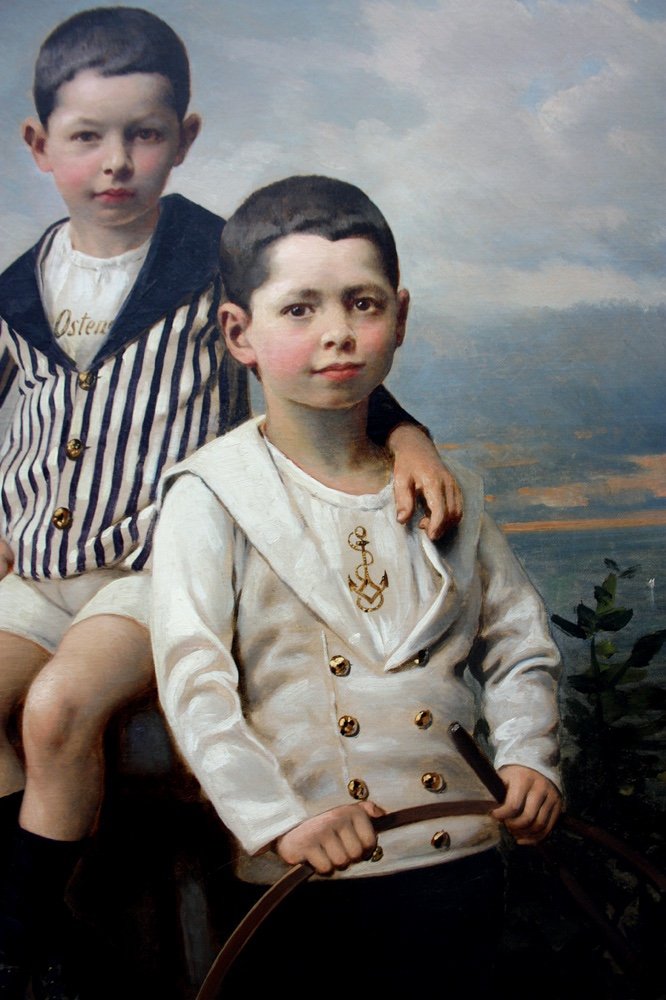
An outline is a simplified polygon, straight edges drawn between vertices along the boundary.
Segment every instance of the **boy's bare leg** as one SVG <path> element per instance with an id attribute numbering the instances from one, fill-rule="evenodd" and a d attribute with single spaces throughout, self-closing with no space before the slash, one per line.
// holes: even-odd
<path id="1" fill-rule="evenodd" d="M 154 678 L 149 631 L 132 619 L 111 615 L 99 615 L 72 626 L 65 635 L 56 654 L 32 684 L 25 704 L 23 724 L 23 742 L 26 759 L 27 780 L 20 821 L 23 828 L 42 837 L 63 841 L 76 841 L 85 837 L 94 826 L 103 793 L 103 736 L 107 723 L 114 712 L 150 687 Z"/>
<path id="2" fill-rule="evenodd" d="M 12 716 L 23 699 L 33 679 L 49 660 L 51 654 L 41 646 L 27 639 L 5 631 L 0 631 L 0 797 L 19 791 L 23 788 L 25 782 L 23 768 L 8 737 L 8 726 Z"/>

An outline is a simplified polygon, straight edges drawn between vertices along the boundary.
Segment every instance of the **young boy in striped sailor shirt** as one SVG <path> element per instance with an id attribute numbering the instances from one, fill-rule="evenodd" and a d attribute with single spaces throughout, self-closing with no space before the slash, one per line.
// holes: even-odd
<path id="1" fill-rule="evenodd" d="M 215 318 L 220 299 L 218 246 L 224 220 L 176 195 L 161 198 L 172 168 L 182 163 L 200 128 L 199 116 L 189 113 L 189 65 L 183 44 L 165 22 L 138 8 L 106 7 L 79 13 L 58 26 L 42 45 L 36 66 L 34 93 L 38 117 L 26 120 L 22 132 L 40 170 L 50 173 L 70 213 L 0 277 L 0 402 L 15 388 L 18 402 L 0 456 L 1 524 L 0 534 L 0 830 L 10 862 L 0 903 L 0 997 L 22 997 L 30 973 L 27 942 L 39 943 L 33 986 L 37 996 L 77 996 L 62 978 L 62 941 L 52 941 L 62 921 L 64 889 L 86 838 L 94 828 L 103 789 L 102 733 L 111 714 L 154 683 L 149 637 L 147 576 L 158 480 L 166 468 L 244 419 L 249 411 L 245 373 L 228 357 Z M 399 506 L 410 515 L 413 487 L 422 486 L 430 512 L 427 528 L 434 535 L 459 517 L 459 494 L 427 437 L 387 394 L 374 399 L 379 436 L 392 427 L 390 442 L 401 464 Z M 7 735 L 8 722 L 21 704 L 25 771 Z"/>

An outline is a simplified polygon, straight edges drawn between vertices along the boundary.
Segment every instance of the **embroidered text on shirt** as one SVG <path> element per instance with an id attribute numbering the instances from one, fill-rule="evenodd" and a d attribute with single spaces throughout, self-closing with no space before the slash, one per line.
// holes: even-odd
<path id="1" fill-rule="evenodd" d="M 351 548 L 357 551 L 361 551 L 362 562 L 356 567 L 355 574 L 358 584 L 349 575 L 348 582 L 350 590 L 357 595 L 356 604 L 361 611 L 366 613 L 379 609 L 384 602 L 383 592 L 389 585 L 387 573 L 385 571 L 378 585 L 370 577 L 369 568 L 374 562 L 374 557 L 368 549 L 369 543 L 366 529 L 362 526 L 357 526 L 348 537 L 348 543 Z"/>
<path id="2" fill-rule="evenodd" d="M 90 335 L 106 336 L 112 325 L 112 321 L 94 320 L 86 311 L 81 318 L 74 317 L 70 309 L 64 308 L 58 315 L 54 324 L 54 334 L 57 339 L 63 336 Z"/>

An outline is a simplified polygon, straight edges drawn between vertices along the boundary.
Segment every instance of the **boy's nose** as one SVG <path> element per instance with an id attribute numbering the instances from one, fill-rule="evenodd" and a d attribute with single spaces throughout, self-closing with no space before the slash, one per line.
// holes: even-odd
<path id="1" fill-rule="evenodd" d="M 125 142 L 120 139 L 110 139 L 106 144 L 103 168 L 105 173 L 115 175 L 126 174 L 131 171 L 132 167 L 131 157 Z"/>
<path id="2" fill-rule="evenodd" d="M 325 347 L 333 347 L 339 349 L 348 349 L 356 344 L 356 336 L 352 326 L 346 314 L 331 318 L 327 325 L 322 336 L 322 345 Z"/>

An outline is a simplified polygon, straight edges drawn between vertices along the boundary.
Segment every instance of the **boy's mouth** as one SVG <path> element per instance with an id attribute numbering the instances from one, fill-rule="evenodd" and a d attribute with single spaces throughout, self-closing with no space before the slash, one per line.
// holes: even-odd
<path id="1" fill-rule="evenodd" d="M 345 381 L 355 377 L 361 370 L 364 366 L 360 363 L 355 363 L 348 362 L 344 363 L 334 363 L 323 368 L 315 370 L 315 374 L 320 375 L 329 380 L 334 381 Z"/>
<path id="2" fill-rule="evenodd" d="M 134 197 L 134 192 L 128 189 L 120 188 L 113 189 L 108 189 L 97 194 L 95 197 L 99 200 L 111 203 L 116 203 L 128 200 Z"/>

